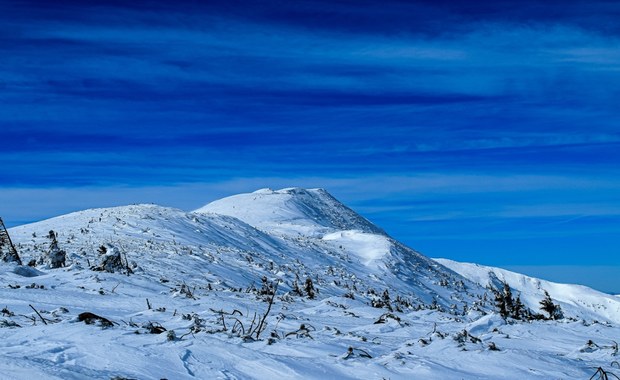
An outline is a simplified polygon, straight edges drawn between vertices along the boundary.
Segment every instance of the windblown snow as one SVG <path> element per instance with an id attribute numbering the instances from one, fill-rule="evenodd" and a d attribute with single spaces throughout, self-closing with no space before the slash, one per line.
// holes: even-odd
<path id="1" fill-rule="evenodd" d="M 442 260 L 434 261 L 396 241 L 379 228 L 320 189 L 291 188 L 279 190 L 266 189 L 221 199 L 192 212 L 151 205 L 138 205 L 82 211 L 8 230 L 25 265 L 0 263 L 0 308 L 0 377 L 11 379 L 218 379 L 316 378 L 387 379 L 437 378 L 460 379 L 590 378 L 599 367 L 620 373 L 611 363 L 616 360 L 620 313 L 618 297 L 608 296 L 580 286 L 555 284 L 505 271 Z M 527 307 L 538 313 L 545 289 L 564 310 L 564 320 L 519 321 L 498 316 L 489 286 L 500 287 L 503 280 L 523 298 Z M 66 256 L 65 266 L 55 269 L 45 260 L 53 236 Z"/>

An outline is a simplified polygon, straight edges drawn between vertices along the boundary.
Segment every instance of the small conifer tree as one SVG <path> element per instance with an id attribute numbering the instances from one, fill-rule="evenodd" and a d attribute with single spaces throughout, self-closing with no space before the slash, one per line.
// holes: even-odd
<path id="1" fill-rule="evenodd" d="M 526 316 L 526 310 L 520 298 L 520 295 L 518 295 L 514 302 L 513 308 L 511 313 L 513 318 L 520 320 L 525 318 Z"/>
<path id="2" fill-rule="evenodd" d="M 308 298 L 310 299 L 314 299 L 315 297 L 315 289 L 312 281 L 311 278 L 308 277 L 305 282 L 304 288 Z"/>
<path id="3" fill-rule="evenodd" d="M 493 289 L 494 296 L 495 300 L 495 306 L 497 309 L 501 317 L 505 319 L 509 316 L 509 312 L 506 305 L 506 300 L 504 296 L 504 293 L 499 291 L 500 290 Z"/>
<path id="4" fill-rule="evenodd" d="M 545 289 L 545 298 L 540 301 L 541 309 L 542 310 L 549 314 L 549 319 L 556 320 L 563 318 L 563 314 L 560 306 L 554 303 L 549 294 Z"/>
<path id="5" fill-rule="evenodd" d="M 388 310 L 393 311 L 393 309 L 391 305 L 391 301 L 388 289 L 385 289 L 384 293 L 383 291 L 382 300 L 384 305 Z"/>
<path id="6" fill-rule="evenodd" d="M 59 248 L 57 238 L 58 234 L 54 231 L 50 230 L 48 234 L 48 238 L 50 239 L 50 245 L 47 253 L 39 258 L 39 264 L 48 264 L 50 268 L 59 268 L 65 266 L 66 258 L 66 252 Z"/>

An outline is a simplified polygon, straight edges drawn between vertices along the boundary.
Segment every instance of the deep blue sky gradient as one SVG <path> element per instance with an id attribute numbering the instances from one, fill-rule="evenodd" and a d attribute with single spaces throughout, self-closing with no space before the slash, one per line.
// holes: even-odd
<path id="1" fill-rule="evenodd" d="M 620 291 L 620 22 L 620 4 L 613 1 L 515 1 L 500 2 L 392 1 L 207 1 L 92 1 L 0 1 L 0 190 L 0 214 L 11 226 L 85 208 L 151 202 L 190 210 L 223 196 L 265 187 L 323 187 L 399 239 L 428 255 L 510 268 L 558 281 L 583 283 L 605 291 Z"/>

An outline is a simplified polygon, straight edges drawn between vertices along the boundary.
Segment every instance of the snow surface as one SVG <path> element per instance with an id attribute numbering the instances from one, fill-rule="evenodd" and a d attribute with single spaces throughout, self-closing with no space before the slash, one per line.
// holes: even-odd
<path id="1" fill-rule="evenodd" d="M 107 379 L 116 378 L 151 379 L 270 379 L 274 378 L 393 379 L 431 378 L 454 379 L 562 379 L 589 378 L 600 365 L 609 370 L 614 357 L 613 341 L 619 341 L 619 310 L 602 295 L 586 288 L 539 282 L 501 272 L 494 274 L 524 294 L 533 309 L 545 288 L 565 309 L 566 319 L 559 321 L 514 322 L 495 315 L 484 274 L 492 268 L 464 271 L 467 266 L 451 262 L 436 262 L 392 239 L 385 232 L 334 199 L 325 190 L 288 189 L 268 190 L 221 199 L 191 213 L 149 204 L 87 210 L 11 229 L 10 233 L 24 262 L 39 258 L 49 248 L 49 230 L 57 232 L 59 247 L 67 252 L 67 267 L 57 269 L 0 264 L 0 361 L 0 379 Z M 106 255 L 97 251 L 103 245 L 118 249 L 134 274 L 92 271 Z M 259 337 L 244 337 L 240 329 L 249 330 L 267 313 L 269 295 L 260 294 L 265 284 L 279 282 L 274 302 L 265 319 L 266 327 Z M 77 315 L 90 311 L 115 323 L 110 327 L 80 322 Z M 302 288 L 309 277 L 317 291 L 316 298 L 311 300 Z M 159 324 L 168 330 L 160 334 L 148 333 Z M 380 302 L 386 289 L 391 310 Z M 174 331 L 176 338 L 168 340 L 167 331 Z M 303 290 L 301 296 L 294 291 L 296 285 Z"/>

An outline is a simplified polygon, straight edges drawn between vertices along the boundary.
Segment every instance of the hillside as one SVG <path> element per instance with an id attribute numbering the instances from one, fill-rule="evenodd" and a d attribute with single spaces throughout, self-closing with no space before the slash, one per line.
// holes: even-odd
<path id="1" fill-rule="evenodd" d="M 565 284 L 560 284 L 531 277 L 499 268 L 490 267 L 468 263 L 461 263 L 446 259 L 435 259 L 436 261 L 478 284 L 485 287 L 490 286 L 498 287 L 502 281 L 508 283 L 513 290 L 520 295 L 525 305 L 531 308 L 537 308 L 539 302 L 544 296 L 546 290 L 567 314 L 576 318 L 595 319 L 617 323 L 620 323 L 620 298 L 603 293 L 581 285 Z"/>
<path id="2" fill-rule="evenodd" d="M 544 287 L 567 309 L 564 321 L 506 322 L 496 314 L 487 283 L 451 261 L 442 264 L 408 248 L 322 190 L 291 188 L 280 190 L 265 189 L 218 200 L 192 212 L 151 205 L 136 205 L 83 211 L 9 229 L 24 263 L 32 262 L 34 267 L 0 263 L 0 296 L 4 302 L 0 324 L 0 373 L 10 374 L 8 378 L 108 379 L 273 378 L 539 378 L 582 378 L 591 376 L 598 365 L 608 367 L 614 357 L 613 341 L 620 339 L 616 326 L 618 314 L 612 305 L 600 310 L 595 306 L 608 301 L 587 289 L 570 299 L 549 283 L 539 282 L 541 288 L 519 286 L 503 274 L 512 287 L 527 295 L 533 309 Z M 55 243 L 66 255 L 64 266 L 54 269 L 47 253 Z M 92 326 L 83 322 L 85 311 L 109 320 L 94 319 Z M 590 339 L 599 346 L 583 347 Z"/>

